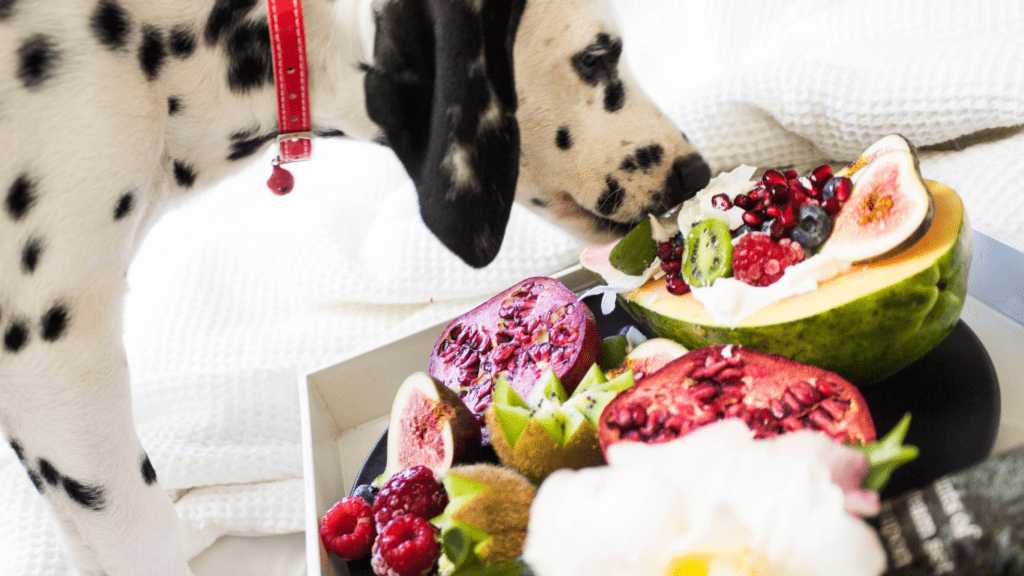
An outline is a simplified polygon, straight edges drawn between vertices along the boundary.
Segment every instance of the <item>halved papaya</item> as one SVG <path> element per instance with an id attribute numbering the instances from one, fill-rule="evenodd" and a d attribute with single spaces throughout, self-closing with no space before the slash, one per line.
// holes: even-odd
<path id="1" fill-rule="evenodd" d="M 971 231 L 961 199 L 951 188 L 935 182 L 925 181 L 934 199 L 934 218 L 926 233 L 908 248 L 890 256 L 859 266 L 821 283 L 816 291 L 788 298 L 753 313 L 734 326 L 720 326 L 691 294 L 676 296 L 667 293 L 664 279 L 651 281 L 636 290 L 619 295 L 618 301 L 636 320 L 655 335 L 671 338 L 689 348 L 730 343 L 785 356 L 793 360 L 834 371 L 856 384 L 864 385 L 880 381 L 919 359 L 948 336 L 958 321 L 966 293 L 966 285 L 971 256 Z M 614 244 L 589 247 L 581 256 L 581 264 L 607 282 L 623 274 L 610 266 L 607 256 Z"/>

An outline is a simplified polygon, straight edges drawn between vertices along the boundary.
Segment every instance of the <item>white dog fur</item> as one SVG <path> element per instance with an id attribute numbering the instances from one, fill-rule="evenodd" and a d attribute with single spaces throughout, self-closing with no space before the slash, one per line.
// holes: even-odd
<path id="1" fill-rule="evenodd" d="M 75 576 L 185 576 L 191 574 L 183 556 L 177 515 L 134 431 L 121 317 L 128 265 L 147 230 L 170 206 L 214 183 L 272 144 L 278 130 L 264 3 L 253 0 L 0 0 L 0 426 L 43 498 Z M 374 140 L 391 145 L 417 185 L 424 219 L 441 241 L 473 266 L 484 266 L 498 252 L 512 198 L 587 239 L 620 233 L 648 213 L 675 205 L 708 182 L 709 169 L 679 131 L 644 95 L 620 58 L 622 45 L 610 7 L 602 0 L 315 0 L 304 2 L 314 131 L 322 135 Z M 461 23 L 435 39 L 432 23 Z"/>

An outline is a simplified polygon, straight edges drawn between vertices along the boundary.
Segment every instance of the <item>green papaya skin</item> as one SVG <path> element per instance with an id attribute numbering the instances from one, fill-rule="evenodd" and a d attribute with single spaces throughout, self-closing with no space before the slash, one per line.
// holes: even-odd
<path id="1" fill-rule="evenodd" d="M 697 324 L 662 315 L 620 296 L 617 300 L 638 322 L 656 335 L 671 338 L 690 348 L 730 343 L 782 355 L 793 360 L 834 371 L 859 386 L 871 385 L 890 376 L 924 356 L 950 334 L 958 321 L 967 291 L 967 279 L 971 256 L 971 229 L 964 212 L 957 241 L 929 267 L 904 280 L 816 315 L 774 325 L 735 328 Z"/>

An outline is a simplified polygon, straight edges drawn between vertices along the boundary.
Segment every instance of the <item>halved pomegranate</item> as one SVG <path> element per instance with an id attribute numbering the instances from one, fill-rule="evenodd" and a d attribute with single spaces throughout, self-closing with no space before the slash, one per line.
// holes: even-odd
<path id="1" fill-rule="evenodd" d="M 795 362 L 780 356 L 729 345 L 718 345 L 696 349 L 673 361 L 660 370 L 642 379 L 633 387 L 622 392 L 606 406 L 599 420 L 599 440 L 603 450 L 615 443 L 625 441 L 660 443 L 679 437 L 700 426 L 725 418 L 742 418 L 757 438 L 770 438 L 786 432 L 804 429 L 820 430 L 844 443 L 866 444 L 875 440 L 876 432 L 865 400 L 856 387 L 833 372 Z"/>
<path id="2" fill-rule="evenodd" d="M 434 346 L 429 365 L 430 374 L 457 392 L 481 425 L 484 444 L 489 444 L 484 415 L 490 404 L 495 375 L 504 374 L 513 389 L 525 399 L 541 374 L 548 366 L 553 369 L 570 395 L 593 364 L 601 360 L 600 338 L 595 318 L 587 306 L 573 293 L 555 279 L 534 276 L 522 281 L 458 318 L 447 326 Z"/>

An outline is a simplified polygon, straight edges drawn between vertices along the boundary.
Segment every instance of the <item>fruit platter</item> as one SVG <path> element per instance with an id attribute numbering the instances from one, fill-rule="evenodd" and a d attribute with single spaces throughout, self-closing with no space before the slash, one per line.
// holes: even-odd
<path id="1" fill-rule="evenodd" d="M 309 574 L 519 574 L 525 557 L 540 558 L 549 522 L 538 528 L 531 506 L 563 506 L 554 486 L 564 486 L 571 470 L 615 469 L 649 447 L 683 446 L 689 435 L 732 434 L 759 447 L 811 437 L 856 455 L 866 467 L 853 492 L 870 489 L 875 507 L 984 459 L 992 449 L 999 422 L 999 390 L 993 365 L 980 341 L 959 317 L 970 258 L 969 225 L 954 191 L 920 177 L 912 145 L 895 135 L 879 142 L 848 167 L 821 167 L 804 176 L 779 170 L 727 173 L 679 212 L 645 222 L 616 244 L 588 248 L 579 265 L 551 278 L 529 278 L 517 283 L 467 314 L 308 374 L 301 385 Z M 753 286 L 753 308 L 711 313 L 707 292 L 725 281 Z M 710 559 L 691 553 L 674 556 L 668 573 L 705 575 Z M 814 287 L 787 278 L 787 270 L 813 260 Z M 762 301 L 758 291 L 779 283 L 798 287 Z M 856 520 L 846 527 L 861 535 L 868 523 Z M 743 566 L 768 560 L 744 557 Z"/>

